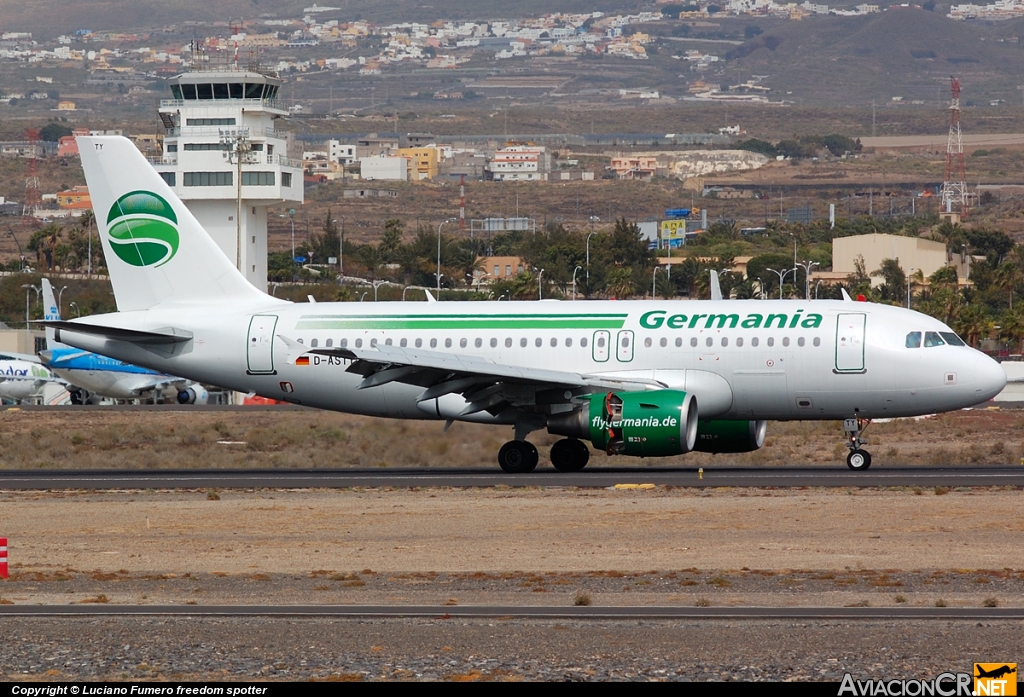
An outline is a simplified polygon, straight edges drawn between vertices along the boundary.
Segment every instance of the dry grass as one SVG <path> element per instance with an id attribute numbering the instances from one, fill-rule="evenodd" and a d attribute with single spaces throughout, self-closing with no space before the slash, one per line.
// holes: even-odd
<path id="1" fill-rule="evenodd" d="M 459 423 L 445 435 L 442 423 L 378 419 L 311 410 L 219 412 L 213 420 L 209 411 L 123 412 L 95 410 L 50 412 L 0 411 L 0 448 L 4 453 L 2 469 L 115 468 L 119 469 L 206 468 L 430 467 L 475 467 L 491 465 L 497 449 L 512 434 L 505 428 Z M 1001 464 L 1017 460 L 1024 449 L 1024 418 L 1014 412 L 972 411 L 953 413 L 922 421 L 899 421 L 873 425 L 869 431 L 878 464 Z M 834 422 L 772 422 L 769 427 L 771 445 L 755 452 L 735 455 L 691 454 L 644 463 L 709 467 L 725 465 L 778 466 L 809 464 L 836 464 L 841 428 Z M 531 435 L 543 458 L 557 437 L 540 432 Z M 602 452 L 592 452 L 592 467 L 610 462 Z M 245 441 L 245 447 L 225 447 L 216 443 L 225 439 Z M 892 456 L 884 449 L 895 443 L 900 445 Z M 611 462 L 617 465 L 632 462 L 620 459 Z M 948 492 L 937 487 L 936 496 Z"/>

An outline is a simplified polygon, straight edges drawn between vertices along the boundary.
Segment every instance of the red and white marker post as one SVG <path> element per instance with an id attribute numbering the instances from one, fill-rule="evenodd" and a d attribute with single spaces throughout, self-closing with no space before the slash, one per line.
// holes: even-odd
<path id="1" fill-rule="evenodd" d="M 0 578 L 7 579 L 8 577 L 8 561 L 7 538 L 0 538 Z"/>

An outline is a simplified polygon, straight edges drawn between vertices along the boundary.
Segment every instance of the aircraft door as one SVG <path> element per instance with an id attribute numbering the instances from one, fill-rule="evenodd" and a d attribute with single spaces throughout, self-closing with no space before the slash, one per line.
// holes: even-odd
<path id="1" fill-rule="evenodd" d="M 250 321 L 247 342 L 247 356 L 248 374 L 274 374 L 273 349 L 274 335 L 278 318 L 274 315 L 253 315 Z"/>
<path id="2" fill-rule="evenodd" d="M 630 330 L 623 330 L 618 332 L 616 344 L 617 348 L 617 360 L 621 362 L 629 362 L 633 360 L 634 352 L 634 332 Z"/>
<path id="3" fill-rule="evenodd" d="M 609 346 L 611 339 L 610 331 L 600 330 L 594 333 L 592 348 L 592 354 L 594 362 L 605 362 L 609 360 Z"/>
<path id="4" fill-rule="evenodd" d="M 835 361 L 835 373 L 863 373 L 865 369 L 865 336 L 866 314 L 862 313 L 840 313 L 837 318 Z"/>

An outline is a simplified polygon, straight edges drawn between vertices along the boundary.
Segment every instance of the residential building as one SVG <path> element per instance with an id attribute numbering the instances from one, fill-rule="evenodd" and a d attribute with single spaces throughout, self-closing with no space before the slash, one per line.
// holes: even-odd
<path id="1" fill-rule="evenodd" d="M 473 285 L 488 285 L 498 280 L 509 280 L 521 273 L 526 269 L 521 257 L 511 256 L 487 256 L 489 257 L 478 257 L 474 274 Z"/>
<path id="2" fill-rule="evenodd" d="M 496 151 L 485 169 L 488 179 L 495 181 L 546 181 L 550 167 L 550 156 L 545 147 L 532 145 L 516 144 L 507 146 Z"/>
<path id="3" fill-rule="evenodd" d="M 409 158 L 381 155 L 380 156 L 360 158 L 360 178 L 367 180 L 408 181 L 409 173 Z"/>
<path id="4" fill-rule="evenodd" d="M 75 186 L 70 189 L 56 193 L 56 203 L 61 209 L 82 210 L 91 209 L 92 205 L 91 198 L 87 186 Z"/>
<path id="5" fill-rule="evenodd" d="M 409 172 L 407 177 L 409 181 L 418 181 L 434 179 L 438 174 L 438 151 L 436 147 L 408 147 L 398 149 L 399 156 L 409 160 Z"/>
<path id="6" fill-rule="evenodd" d="M 641 156 L 627 155 L 612 158 L 610 167 L 618 179 L 639 180 L 650 180 L 655 174 L 658 168 L 657 156 Z"/>

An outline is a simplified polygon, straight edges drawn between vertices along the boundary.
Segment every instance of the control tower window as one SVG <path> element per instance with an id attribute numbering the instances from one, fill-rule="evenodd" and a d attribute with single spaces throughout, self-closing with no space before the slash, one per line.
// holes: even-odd
<path id="1" fill-rule="evenodd" d="M 171 87 L 172 95 L 175 100 L 183 100 L 181 86 L 177 85 L 172 85 Z"/>
<path id="2" fill-rule="evenodd" d="M 247 83 L 244 87 L 245 91 L 245 99 L 259 99 L 261 98 L 264 85 Z"/>
<path id="3" fill-rule="evenodd" d="M 241 99 L 243 96 L 243 85 L 240 83 L 232 83 L 229 85 L 230 91 L 230 99 Z"/>
<path id="4" fill-rule="evenodd" d="M 212 85 L 213 91 L 214 99 L 221 100 L 229 99 L 229 86 L 225 83 L 215 83 Z"/>
<path id="5" fill-rule="evenodd" d="M 196 84 L 197 95 L 199 100 L 213 100 L 213 86 L 210 84 Z"/>
<path id="6" fill-rule="evenodd" d="M 182 93 L 183 99 L 188 100 L 196 100 L 196 86 L 193 84 L 184 84 L 178 86 Z"/>

